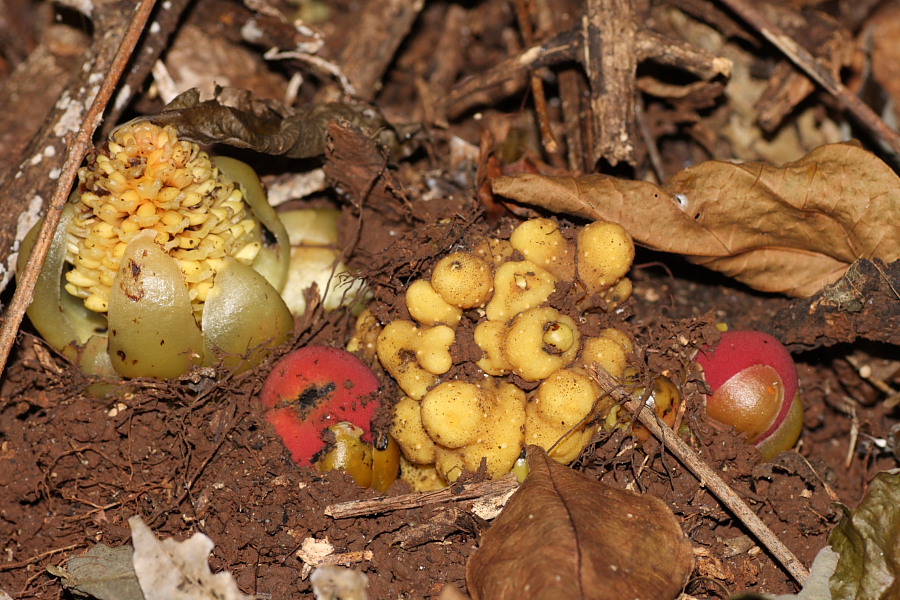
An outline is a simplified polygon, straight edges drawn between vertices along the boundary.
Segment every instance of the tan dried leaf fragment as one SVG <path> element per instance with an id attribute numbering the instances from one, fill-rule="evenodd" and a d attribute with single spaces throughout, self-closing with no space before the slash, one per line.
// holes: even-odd
<path id="1" fill-rule="evenodd" d="M 688 260 L 726 274 L 758 290 L 807 297 L 840 278 L 855 260 L 879 258 L 887 262 L 900 258 L 900 240 L 895 233 L 895 222 L 900 206 L 900 179 L 886 163 L 856 144 L 824 145 L 797 161 L 778 167 L 760 163 L 736 164 L 711 160 L 681 171 L 664 186 L 601 175 L 580 177 L 551 177 L 529 174 L 494 179 L 493 190 L 496 194 L 559 212 L 620 223 L 641 245 L 686 256 Z"/>

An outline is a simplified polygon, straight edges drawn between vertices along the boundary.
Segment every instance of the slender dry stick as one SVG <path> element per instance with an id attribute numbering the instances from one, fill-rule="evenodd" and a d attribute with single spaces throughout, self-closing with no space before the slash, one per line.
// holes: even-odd
<path id="1" fill-rule="evenodd" d="M 538 118 L 542 141 L 546 151 L 551 154 L 556 154 L 559 150 L 559 144 L 552 130 L 543 83 L 539 75 L 534 71 L 530 78 L 530 83 L 534 97 L 536 111 Z M 526 4 L 527 0 L 516 0 L 515 5 L 517 18 L 524 42 L 528 46 L 533 45 L 534 37 L 530 19 L 530 13 Z"/>
<path id="2" fill-rule="evenodd" d="M 602 368 L 593 366 L 589 368 L 590 374 L 605 392 L 618 402 L 622 403 L 632 414 L 636 414 L 641 423 L 671 451 L 682 464 L 696 476 L 702 486 L 710 490 L 747 528 L 771 553 L 775 558 L 801 586 L 810 574 L 808 570 L 769 528 L 725 482 L 684 442 L 666 425 L 658 420 L 654 410 L 641 410 L 642 402 L 640 398 L 635 399 L 622 389 L 620 383 Z"/>
<path id="3" fill-rule="evenodd" d="M 500 496 L 518 487 L 518 481 L 515 475 L 509 474 L 499 479 L 480 482 L 457 484 L 437 490 L 425 492 L 417 492 L 395 496 L 374 498 L 374 499 L 350 501 L 326 506 L 324 510 L 325 514 L 335 519 L 381 514 L 398 510 L 411 509 L 451 502 L 474 499 L 489 496 Z"/>
<path id="4" fill-rule="evenodd" d="M 47 208 L 46 215 L 25 268 L 17 279 L 17 287 L 6 313 L 0 332 L 0 376 L 4 370 L 26 310 L 32 300 L 36 282 L 47 255 L 78 168 L 91 146 L 91 139 L 100 123 L 103 113 L 136 46 L 155 5 L 156 0 L 141 0 L 125 32 L 110 69 L 107 73 L 76 136 L 69 144 L 65 162 L 54 193 Z"/>
<path id="5" fill-rule="evenodd" d="M 44 552 L 25 560 L 13 563 L 8 563 L 0 564 L 0 572 L 8 571 L 24 567 L 39 561 L 49 556 L 84 546 L 88 543 L 85 542 L 79 542 L 71 545 L 59 548 L 55 548 Z"/>
<path id="6" fill-rule="evenodd" d="M 900 155 L 900 135 L 894 131 L 866 104 L 833 75 L 831 71 L 806 49 L 798 44 L 761 12 L 745 0 L 719 0 L 725 5 L 742 18 L 782 52 L 799 68 L 839 101 L 858 121 L 874 135 L 888 145 L 894 153 Z"/>

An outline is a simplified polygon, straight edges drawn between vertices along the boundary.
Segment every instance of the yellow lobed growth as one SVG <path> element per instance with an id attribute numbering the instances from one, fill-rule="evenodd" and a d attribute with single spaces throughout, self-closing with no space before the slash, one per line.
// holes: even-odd
<path id="1" fill-rule="evenodd" d="M 184 277 L 195 317 L 199 322 L 203 306 L 223 259 L 228 256 L 248 265 L 255 260 L 262 246 L 262 228 L 259 221 L 247 208 L 242 192 L 196 144 L 179 139 L 172 126 L 160 127 L 147 121 L 138 121 L 121 127 L 114 132 L 107 151 L 94 154 L 79 171 L 80 189 L 76 213 L 68 226 L 66 261 L 74 266 L 66 275 L 66 292 L 83 300 L 88 310 L 107 313 L 111 288 L 127 245 L 141 232 L 151 230 L 155 233 L 153 241 L 178 263 Z"/>
<path id="2" fill-rule="evenodd" d="M 396 405 L 392 431 L 406 460 L 417 466 L 435 465 L 437 475 L 445 482 L 455 481 L 465 470 L 475 472 L 484 460 L 489 477 L 499 477 L 509 472 L 521 454 L 527 402 L 525 393 L 513 384 L 487 380 L 484 384 L 455 381 L 442 382 L 427 393 L 420 403 L 406 396 Z"/>
<path id="3" fill-rule="evenodd" d="M 540 444 L 559 462 L 573 461 L 604 423 L 613 402 L 600 398 L 599 390 L 583 367 L 597 364 L 622 379 L 633 346 L 627 334 L 611 327 L 594 336 L 584 336 L 579 329 L 580 315 L 564 314 L 547 303 L 561 284 L 572 284 L 576 295 L 593 299 L 593 305 L 610 310 L 631 296 L 631 281 L 626 277 L 635 253 L 631 237 L 618 224 L 598 222 L 579 229 L 567 237 L 553 219 L 532 219 L 519 225 L 508 240 L 488 238 L 475 243 L 473 252 L 455 251 L 438 262 L 430 278 L 412 282 L 405 297 L 409 313 L 416 322 L 396 319 L 379 331 L 376 348 L 383 367 L 394 377 L 406 396 L 396 405 L 392 431 L 404 455 L 404 468 L 410 472 L 409 481 L 452 482 L 464 471 L 477 471 L 483 460 L 491 477 L 499 477 L 512 470 L 525 444 Z M 470 382 L 446 378 L 453 365 L 454 332 L 464 315 L 475 320 L 474 340 L 483 352 L 476 364 L 482 373 Z M 534 382 L 527 393 L 515 385 L 514 381 Z"/>
<path id="4" fill-rule="evenodd" d="M 281 293 L 291 313 L 298 316 L 307 311 L 307 293 L 314 285 L 317 289 L 320 304 L 327 312 L 343 306 L 360 312 L 367 297 L 368 291 L 363 280 L 353 275 L 343 259 L 343 250 L 339 245 L 338 222 L 341 213 L 339 209 L 319 208 L 300 208 L 278 212 L 278 216 L 286 229 L 290 245 L 290 268 Z"/>
<path id="5" fill-rule="evenodd" d="M 376 343 L 376 352 L 381 364 L 394 378 L 405 393 L 415 399 L 421 399 L 429 388 L 435 384 L 439 375 L 446 373 L 453 366 L 449 348 L 455 340 L 455 332 L 450 326 L 442 325 L 421 329 L 410 321 L 398 320 L 387 324 L 378 336 Z"/>

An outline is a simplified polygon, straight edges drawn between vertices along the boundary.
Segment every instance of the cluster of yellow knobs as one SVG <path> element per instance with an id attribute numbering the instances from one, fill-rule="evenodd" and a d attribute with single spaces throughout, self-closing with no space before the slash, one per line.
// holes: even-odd
<path id="1" fill-rule="evenodd" d="M 491 478 L 510 472 L 526 444 L 542 445 L 559 462 L 573 461 L 596 432 L 610 406 L 600 399 L 601 392 L 584 367 L 597 363 L 618 378 L 624 375 L 633 343 L 624 332 L 610 327 L 593 336 L 581 335 L 579 314 L 565 314 L 550 305 L 551 297 L 560 286 L 571 286 L 592 305 L 610 310 L 631 296 L 631 281 L 626 277 L 635 255 L 632 237 L 618 224 L 598 221 L 566 232 L 553 219 L 539 218 L 521 222 L 508 239 L 486 238 L 470 250 L 450 253 L 438 262 L 428 278 L 415 281 L 406 289 L 406 305 L 411 319 L 400 318 L 381 326 L 368 311 L 360 315 L 356 334 L 350 344 L 350 350 L 373 350 L 383 368 L 391 375 L 404 395 L 396 405 L 391 431 L 404 456 L 404 477 L 419 488 L 452 483 L 464 470 L 474 472 L 484 460 Z M 457 331 L 464 317 L 475 321 L 474 340 L 481 352 L 478 377 L 460 378 L 451 376 Z"/>

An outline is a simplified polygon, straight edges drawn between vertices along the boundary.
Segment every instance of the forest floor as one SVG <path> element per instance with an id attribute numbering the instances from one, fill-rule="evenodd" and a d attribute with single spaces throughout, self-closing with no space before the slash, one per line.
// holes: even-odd
<path id="1" fill-rule="evenodd" d="M 523 219 L 548 215 L 568 228 L 578 226 L 610 209 L 569 210 L 548 199 L 552 188 L 535 188 L 545 199 L 491 193 L 493 179 L 524 174 L 579 177 L 598 172 L 625 182 L 644 182 L 679 199 L 679 173 L 707 162 L 763 163 L 775 170 L 828 144 L 857 139 L 879 165 L 891 165 L 893 139 L 854 112 L 839 93 L 810 82 L 793 60 L 764 39 L 747 1 L 557 2 L 283 1 L 175 0 L 159 4 L 122 76 L 132 86 L 108 106 L 96 140 L 117 122 L 158 111 L 179 92 L 198 87 L 209 98 L 215 85 L 252 90 L 255 99 L 295 108 L 327 102 L 378 108 L 392 135 L 377 138 L 326 111 L 319 130 L 325 142 L 288 157 L 261 153 L 257 138 L 238 151 L 219 143 L 212 152 L 236 155 L 255 167 L 280 210 L 299 207 L 338 207 L 343 258 L 369 283 L 373 313 L 384 322 L 405 316 L 405 284 L 428 274 L 449 249 L 472 248 L 488 234 L 504 237 Z M 71 594 L 50 570 L 100 543 L 117 548 L 132 540 L 129 519 L 137 514 L 158 537 L 182 540 L 199 531 L 212 539 L 211 570 L 230 572 L 242 592 L 264 598 L 313 598 L 304 540 L 327 540 L 346 565 L 367 574 L 369 598 L 453 598 L 467 590 L 466 565 L 490 523 L 471 514 L 472 498 L 343 518 L 329 517 L 329 506 L 381 496 L 345 474 L 298 467 L 267 420 L 258 394 L 275 358 L 242 375 L 194 373 L 171 382 L 142 381 L 125 396 L 105 401 L 83 393 L 89 380 L 42 341 L 25 318 L 0 386 L 0 597 L 56 599 Z M 844 512 L 860 503 L 874 475 L 898 466 L 893 443 L 900 365 L 895 359 L 897 308 L 892 249 L 877 244 L 853 257 L 884 260 L 858 265 L 865 307 L 820 310 L 853 261 L 836 251 L 823 275 L 797 256 L 823 255 L 840 241 L 825 239 L 815 249 L 800 241 L 785 264 L 757 277 L 749 267 L 713 260 L 700 242 L 689 251 L 691 231 L 647 212 L 620 219 L 637 242 L 631 298 L 613 311 L 594 310 L 590 327 L 618 327 L 631 337 L 641 362 L 678 370 L 670 349 L 701 343 L 719 323 L 771 332 L 795 354 L 805 410 L 803 435 L 796 449 L 762 465 L 739 434 L 705 417 L 700 386 L 684 384 L 687 441 L 807 568 Z M 51 197 L 46 169 L 62 168 L 66 141 L 52 130 L 69 103 L 84 102 L 84 78 L 115 63 L 101 34 L 127 26 L 134 2 L 0 2 L 0 131 L 7 260 L 21 215 L 34 211 L 33 196 Z M 571 466 L 597 481 L 663 499 L 691 543 L 694 563 L 683 592 L 687 598 L 724 598 L 739 592 L 793 593 L 799 585 L 759 539 L 659 442 L 620 431 L 596 437 Z M 900 10 L 878 2 L 813 2 L 752 3 L 769 24 L 812 53 L 825 74 L 890 122 L 896 122 L 896 44 L 887 43 L 900 24 Z M 297 319 L 290 349 L 317 343 L 345 348 L 354 330 L 353 316 L 314 305 Z M 856 247 L 865 246 L 854 230 L 875 230 L 894 215 L 874 212 L 842 229 Z M 402 394 L 386 372 L 373 365 L 381 379 L 382 424 Z M 717 197 L 746 194 L 737 176 L 715 180 Z M 754 224 L 769 208 L 736 207 L 734 221 Z M 459 346 L 455 376 L 472 372 L 471 348 Z M 387 491 L 389 498 L 412 491 L 400 480 Z M 574 302 L 557 296 L 552 302 L 574 311 Z M 772 192 L 790 204 L 790 189 Z M 477 487 L 484 473 L 464 476 Z M 790 279 L 802 271 L 806 289 Z"/>

